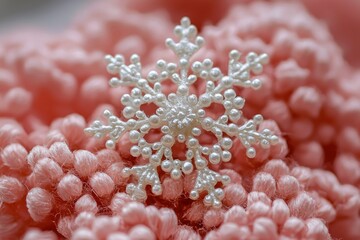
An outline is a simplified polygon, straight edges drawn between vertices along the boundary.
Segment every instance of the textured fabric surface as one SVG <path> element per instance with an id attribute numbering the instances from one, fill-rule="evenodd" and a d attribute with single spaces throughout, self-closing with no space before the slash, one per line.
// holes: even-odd
<path id="1" fill-rule="evenodd" d="M 321 0 L 313 1 L 209 1 L 121 0 L 99 2 L 78 15 L 73 25 L 63 32 L 51 35 L 45 32 L 19 31 L 2 37 L 0 41 L 0 235 L 2 239 L 132 239 L 338 239 L 360 239 L 360 227 L 360 82 L 359 61 L 358 32 L 350 31 L 360 25 L 359 6 L 356 1 Z M 228 163 L 221 164 L 212 168 L 231 177 L 232 183 L 225 188 L 224 206 L 220 209 L 205 208 L 201 200 L 192 201 L 187 197 L 196 177 L 192 174 L 175 181 L 164 173 L 160 175 L 164 188 L 162 196 L 149 196 L 145 203 L 134 202 L 124 192 L 128 179 L 121 177 L 122 168 L 142 162 L 129 154 L 130 143 L 127 136 L 120 140 L 115 150 L 105 149 L 105 141 L 88 137 L 83 130 L 106 109 L 121 113 L 120 97 L 130 90 L 125 88 L 110 89 L 103 55 L 121 53 L 127 58 L 134 53 L 140 54 L 146 72 L 160 57 L 170 61 L 173 57 L 164 45 L 164 39 L 172 35 L 172 29 L 183 15 L 189 16 L 207 42 L 205 47 L 196 55 L 196 59 L 211 58 L 223 71 L 227 70 L 228 50 L 237 49 L 245 53 L 251 51 L 269 53 L 270 61 L 261 77 L 264 86 L 258 91 L 248 89 L 240 90 L 240 95 L 246 99 L 245 118 L 260 112 L 267 120 L 262 125 L 274 131 L 280 136 L 280 143 L 266 150 L 259 148 L 255 159 L 247 159 L 244 149 L 238 141 L 232 149 L 233 159 Z M 336 17 L 328 15 L 324 5 L 334 6 L 332 12 Z M 199 83 L 194 91 L 202 91 L 206 86 Z"/>

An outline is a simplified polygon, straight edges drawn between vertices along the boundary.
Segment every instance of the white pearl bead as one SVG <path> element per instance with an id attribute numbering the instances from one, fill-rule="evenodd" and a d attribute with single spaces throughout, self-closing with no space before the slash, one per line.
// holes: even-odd
<path id="1" fill-rule="evenodd" d="M 149 119 L 150 123 L 152 126 L 156 126 L 158 123 L 159 125 L 160 119 L 157 115 L 152 115 Z"/>
<path id="2" fill-rule="evenodd" d="M 231 160 L 232 154 L 228 151 L 223 151 L 222 154 L 222 158 L 223 162 L 229 162 Z"/>
<path id="3" fill-rule="evenodd" d="M 109 149 L 114 149 L 115 147 L 115 142 L 112 140 L 107 140 L 106 143 L 106 147 Z"/>
<path id="4" fill-rule="evenodd" d="M 188 159 L 192 159 L 194 156 L 194 154 L 192 150 L 188 150 L 186 153 L 186 158 Z"/>
<path id="5" fill-rule="evenodd" d="M 139 132 L 135 130 L 131 130 L 129 134 L 129 140 L 133 143 L 139 142 L 138 141 L 140 137 L 140 133 Z"/>
<path id="6" fill-rule="evenodd" d="M 179 134 L 177 137 L 177 140 L 181 143 L 185 142 L 186 138 L 183 134 Z"/>
<path id="7" fill-rule="evenodd" d="M 194 73 L 198 73 L 201 69 L 202 67 L 202 63 L 198 61 L 195 61 L 192 65 L 192 69 Z"/>
<path id="8" fill-rule="evenodd" d="M 220 161 L 220 155 L 217 153 L 211 153 L 209 157 L 209 161 L 213 164 L 218 164 Z"/>
<path id="9" fill-rule="evenodd" d="M 190 174 L 193 170 L 193 166 L 191 162 L 186 162 L 188 161 L 184 162 L 182 166 L 182 170 L 184 174 Z"/>
<path id="10" fill-rule="evenodd" d="M 229 150 L 232 146 L 233 142 L 230 138 L 224 137 L 221 142 L 222 149 L 223 148 L 227 150 Z"/>
<path id="11" fill-rule="evenodd" d="M 230 77 L 226 76 L 221 79 L 222 84 L 226 87 L 230 87 L 232 85 L 233 81 L 234 80 Z"/>
<path id="12" fill-rule="evenodd" d="M 174 138 L 170 135 L 166 134 L 168 135 L 164 135 L 161 140 L 161 142 L 162 142 L 164 146 L 169 147 L 171 147 L 174 143 L 175 142 Z"/>
<path id="13" fill-rule="evenodd" d="M 129 105 L 127 104 L 131 103 L 132 97 L 128 94 L 124 94 L 121 98 L 121 103 L 124 105 Z"/>
<path id="14" fill-rule="evenodd" d="M 251 84 L 252 88 L 256 90 L 260 88 L 262 84 L 262 82 L 258 79 L 256 79 L 252 81 Z"/>
<path id="15" fill-rule="evenodd" d="M 180 85 L 178 88 L 178 92 L 179 94 L 184 96 L 184 95 L 188 94 L 189 88 L 185 85 Z"/>
<path id="16" fill-rule="evenodd" d="M 168 160 L 166 160 L 161 163 L 161 167 L 164 172 L 170 172 L 172 170 L 173 166 L 172 162 Z"/>
<path id="17" fill-rule="evenodd" d="M 126 123 L 127 127 L 131 129 L 135 127 L 137 122 L 135 122 L 137 121 L 133 119 L 129 119 Z"/>
<path id="18" fill-rule="evenodd" d="M 255 123 L 255 124 L 259 124 L 262 123 L 263 119 L 262 115 L 258 114 L 254 116 L 253 119 Z"/>
<path id="19" fill-rule="evenodd" d="M 216 103 L 221 103 L 223 99 L 223 96 L 219 93 L 218 93 L 214 95 L 214 99 Z"/>
<path id="20" fill-rule="evenodd" d="M 197 159 L 195 162 L 196 167 L 199 171 L 200 170 L 206 167 L 206 161 L 202 159 Z"/>
<path id="21" fill-rule="evenodd" d="M 210 105 L 211 103 L 211 97 L 207 94 L 203 94 L 205 95 L 201 95 L 199 99 L 199 100 L 202 104 L 202 105 L 206 107 Z"/>
<path id="22" fill-rule="evenodd" d="M 219 200 L 220 198 L 220 200 L 224 198 L 224 193 L 223 189 L 219 188 L 218 188 L 216 189 L 215 190 L 215 195 L 216 195 Z"/>
<path id="23" fill-rule="evenodd" d="M 188 100 L 190 104 L 190 105 L 195 106 L 197 103 L 197 96 L 193 94 L 189 96 L 188 95 Z"/>
<path id="24" fill-rule="evenodd" d="M 161 195 L 162 194 L 162 190 L 161 185 L 156 184 L 156 186 L 155 184 L 152 188 L 152 193 L 156 195 Z"/>
<path id="25" fill-rule="evenodd" d="M 220 209 L 222 205 L 222 203 L 218 200 L 215 199 L 213 202 L 212 206 L 216 209 Z"/>
<path id="26" fill-rule="evenodd" d="M 192 134 L 195 136 L 199 136 L 201 134 L 201 130 L 198 128 L 193 128 L 192 130 Z"/>
<path id="27" fill-rule="evenodd" d="M 126 178 L 130 176 L 131 175 L 131 171 L 130 168 L 125 167 L 122 171 L 121 173 L 121 177 L 122 176 Z"/>
<path id="28" fill-rule="evenodd" d="M 228 175 L 225 175 L 221 176 L 221 181 L 223 185 L 228 185 L 231 181 L 230 177 Z"/>
<path id="29" fill-rule="evenodd" d="M 244 99 L 240 97 L 236 97 L 233 101 L 234 107 L 235 107 L 239 109 L 243 108 L 245 101 Z"/>
<path id="30" fill-rule="evenodd" d="M 161 160 L 157 155 L 152 155 L 150 158 L 150 163 L 155 164 L 153 165 L 158 166 L 160 164 Z"/>
<path id="31" fill-rule="evenodd" d="M 212 119 L 209 117 L 208 117 L 204 119 L 202 123 L 203 123 L 203 128 L 204 126 L 205 130 L 209 130 L 212 126 L 213 127 L 214 122 L 213 119 Z"/>
<path id="32" fill-rule="evenodd" d="M 225 91 L 224 94 L 225 99 L 234 99 L 236 96 L 236 94 L 234 90 L 233 89 L 229 89 Z"/>
<path id="33" fill-rule="evenodd" d="M 273 135 L 272 137 L 271 135 L 271 144 L 273 145 L 278 143 L 279 142 L 279 138 L 277 136 Z"/>
<path id="34" fill-rule="evenodd" d="M 147 158 L 151 156 L 152 152 L 151 148 L 149 147 L 144 147 L 141 152 L 144 157 Z"/>
<path id="35" fill-rule="evenodd" d="M 239 111 L 235 109 L 231 109 L 230 112 L 230 119 L 235 122 L 236 121 L 240 119 L 241 117 L 240 111 Z"/>
<path id="36" fill-rule="evenodd" d="M 198 140 L 194 138 L 190 138 L 192 139 L 189 139 L 188 144 L 189 147 L 193 148 L 198 146 Z"/>
<path id="37" fill-rule="evenodd" d="M 206 195 L 203 201 L 205 206 L 211 206 L 212 205 L 213 201 L 212 197 L 210 195 Z"/>
<path id="38" fill-rule="evenodd" d="M 130 149 L 130 153 L 133 157 L 137 157 L 140 156 L 140 148 L 137 146 L 132 146 Z"/>
<path id="39" fill-rule="evenodd" d="M 139 87 L 143 87 L 147 85 L 148 85 L 148 81 L 145 79 L 139 79 L 137 83 Z"/>
<path id="40" fill-rule="evenodd" d="M 251 147 L 247 149 L 246 154 L 248 158 L 254 158 L 256 155 L 256 150 L 252 147 Z"/>
<path id="41" fill-rule="evenodd" d="M 181 176 L 181 171 L 178 170 L 178 169 L 174 169 L 171 171 L 171 175 L 172 179 L 175 179 L 176 180 L 180 178 Z"/>
<path id="42" fill-rule="evenodd" d="M 207 58 L 205 60 L 204 58 L 203 64 L 206 68 L 210 68 L 212 65 L 213 64 L 211 60 Z"/>
<path id="43" fill-rule="evenodd" d="M 239 51 L 235 50 L 231 50 L 229 54 L 229 56 L 231 59 L 238 60 L 240 58 L 240 54 Z"/>
<path id="44" fill-rule="evenodd" d="M 128 106 L 124 108 L 122 112 L 124 117 L 126 118 L 130 118 L 134 116 L 135 112 L 135 109 L 132 107 Z"/>
<path id="45" fill-rule="evenodd" d="M 157 81 L 159 76 L 158 77 L 158 73 L 155 71 L 150 71 L 148 74 L 147 79 L 151 82 Z"/>
<path id="46" fill-rule="evenodd" d="M 199 193 L 197 191 L 193 190 L 190 192 L 189 198 L 190 196 L 190 199 L 195 200 L 197 200 L 199 197 Z"/>

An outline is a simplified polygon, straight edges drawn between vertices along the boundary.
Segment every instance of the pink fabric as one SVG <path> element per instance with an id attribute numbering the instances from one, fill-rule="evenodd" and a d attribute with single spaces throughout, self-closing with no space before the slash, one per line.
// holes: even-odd
<path id="1" fill-rule="evenodd" d="M 1 239 L 55 239 L 59 238 L 86 239 L 201 239 L 360 239 L 360 194 L 360 73 L 357 68 L 359 61 L 357 34 L 354 29 L 360 24 L 359 7 L 355 0 L 303 1 L 311 13 L 330 23 L 330 31 L 322 21 L 313 18 L 299 2 L 265 1 L 170 1 L 161 0 L 141 1 L 103 1 L 90 7 L 66 31 L 56 35 L 32 31 L 15 33 L 4 36 L 0 41 L 0 233 Z M 243 52 L 254 51 L 268 53 L 272 58 L 262 77 L 263 87 L 258 91 L 241 89 L 241 94 L 246 100 L 245 117 L 260 113 L 267 119 L 262 126 L 271 129 L 281 136 L 279 144 L 267 150 L 257 149 L 258 156 L 249 160 L 239 142 L 234 142 L 232 161 L 213 168 L 230 176 L 232 183 L 225 188 L 224 207 L 220 209 L 205 208 L 201 200 L 193 202 L 187 198 L 196 177 L 190 174 L 177 181 L 161 174 L 164 189 L 162 197 L 150 196 L 145 204 L 132 201 L 124 192 L 127 179 L 121 177 L 120 173 L 123 167 L 138 163 L 129 153 L 130 143 L 127 138 L 122 139 L 115 150 L 104 149 L 104 141 L 87 137 L 82 130 L 106 109 L 119 113 L 121 109 L 120 98 L 128 89 L 109 89 L 103 58 L 105 54 L 120 53 L 127 57 L 134 52 L 139 54 L 146 69 L 150 68 L 158 58 L 172 59 L 164 44 L 164 39 L 170 35 L 173 27 L 183 15 L 188 15 L 199 27 L 206 42 L 205 48 L 195 58 L 211 57 L 217 65 L 226 70 L 228 51 L 234 48 Z M 332 6 L 333 16 L 327 15 L 328 6 Z M 201 91 L 205 86 L 200 83 L 194 91 Z M 210 141 L 205 136 L 203 142 Z"/>

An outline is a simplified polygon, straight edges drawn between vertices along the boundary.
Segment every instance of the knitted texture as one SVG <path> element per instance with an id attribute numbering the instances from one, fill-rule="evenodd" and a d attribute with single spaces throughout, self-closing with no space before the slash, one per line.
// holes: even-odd
<path id="1" fill-rule="evenodd" d="M 0 40 L 0 234 L 3 239 L 180 239 L 355 239 L 360 238 L 359 193 L 360 171 L 360 73 L 356 68 L 359 57 L 345 49 L 347 60 L 342 55 L 342 50 L 324 24 L 310 15 L 299 2 L 264 2 L 228 1 L 172 1 L 171 5 L 166 0 L 138 1 L 119 1 L 103 1 L 90 7 L 66 30 L 58 35 L 32 31 L 9 34 Z M 156 60 L 162 58 L 173 62 L 173 57 L 163 43 L 165 38 L 171 35 L 172 28 L 183 15 L 188 15 L 200 29 L 200 33 L 206 40 L 206 45 L 196 54 L 195 59 L 211 58 L 216 66 L 225 72 L 228 62 L 228 51 L 239 48 L 245 54 L 251 51 L 268 54 L 271 58 L 260 78 L 264 84 L 260 90 L 245 89 L 237 91 L 247 102 L 242 112 L 247 119 L 260 112 L 266 120 L 259 127 L 269 129 L 279 137 L 279 143 L 267 149 L 256 148 L 257 156 L 251 159 L 246 156 L 246 150 L 240 142 L 234 141 L 231 161 L 212 166 L 212 170 L 228 175 L 232 182 L 224 188 L 223 206 L 219 209 L 204 206 L 202 200 L 189 201 L 189 193 L 193 189 L 196 177 L 195 172 L 175 180 L 164 173 L 159 174 L 162 184 L 162 195 L 154 196 L 149 190 L 147 199 L 143 204 L 133 200 L 124 192 L 129 179 L 120 174 L 125 167 L 144 164 L 141 158 L 131 157 L 130 150 L 132 144 L 127 137 L 121 138 L 113 150 L 105 149 L 105 140 L 94 139 L 84 134 L 84 129 L 107 109 L 117 114 L 124 108 L 118 99 L 131 90 L 126 88 L 111 89 L 107 83 L 110 77 L 106 72 L 105 55 L 120 53 L 128 58 L 134 53 L 140 54 L 145 74 L 152 69 Z M 309 1 L 304 1 L 314 15 L 323 16 L 321 7 Z M 342 42 L 351 48 L 351 37 L 342 36 Z M 204 92 L 205 84 L 199 83 L 193 91 Z M 346 33 L 331 23 L 333 33 Z M 211 145 L 211 139 L 203 136 L 202 143 Z M 180 145 L 177 154 L 185 153 Z M 349 14 L 358 25 L 360 20 Z M 169 91 L 174 87 L 169 83 Z"/>

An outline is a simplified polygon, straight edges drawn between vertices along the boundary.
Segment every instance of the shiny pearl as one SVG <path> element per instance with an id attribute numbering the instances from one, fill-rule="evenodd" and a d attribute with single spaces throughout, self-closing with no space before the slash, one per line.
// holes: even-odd
<path id="1" fill-rule="evenodd" d="M 221 176 L 221 181 L 223 185 L 228 185 L 231 181 L 230 177 L 228 175 L 225 175 Z"/>
<path id="2" fill-rule="evenodd" d="M 220 198 L 220 200 L 224 198 L 224 193 L 223 189 L 219 188 L 218 187 L 215 191 L 215 195 L 216 195 L 219 200 Z"/>
<path id="3" fill-rule="evenodd" d="M 253 148 L 251 147 L 247 149 L 246 154 L 248 158 L 254 158 L 256 155 L 256 150 Z"/>
<path id="4" fill-rule="evenodd" d="M 185 142 L 186 138 L 183 134 L 179 134 L 177 138 L 178 142 L 182 143 Z"/>
<path id="5" fill-rule="evenodd" d="M 232 154 L 228 151 L 223 151 L 222 154 L 222 160 L 225 162 L 227 162 L 231 160 Z"/>
<path id="6" fill-rule="evenodd" d="M 112 140 L 107 140 L 106 143 L 106 147 L 109 149 L 114 149 L 115 147 L 115 142 Z"/>
<path id="7" fill-rule="evenodd" d="M 126 106 L 122 112 L 125 118 L 129 118 L 133 117 L 135 113 L 134 108 L 133 108 L 129 106 L 127 106 L 127 108 Z"/>
<path id="8" fill-rule="evenodd" d="M 152 193 L 156 195 L 161 195 L 162 194 L 162 190 L 161 185 L 156 184 L 156 186 L 155 184 L 152 188 Z"/>
<path id="9" fill-rule="evenodd" d="M 218 164 L 220 161 L 220 155 L 217 153 L 211 153 L 209 157 L 209 161 L 213 164 Z"/>
<path id="10" fill-rule="evenodd" d="M 258 79 L 256 79 L 251 82 L 251 87 L 256 90 L 260 88 L 262 84 L 262 82 Z"/>
<path id="11" fill-rule="evenodd" d="M 278 143 L 279 142 L 279 138 L 277 136 L 273 135 L 272 137 L 271 135 L 271 144 L 273 145 Z"/>
<path id="12" fill-rule="evenodd" d="M 217 200 L 214 200 L 212 205 L 215 209 L 219 209 L 223 206 L 222 205 L 221 201 Z"/>
<path id="13" fill-rule="evenodd" d="M 150 163 L 151 163 L 157 166 L 158 165 L 160 164 L 161 160 L 157 155 L 152 155 L 150 158 Z"/>
<path id="14" fill-rule="evenodd" d="M 232 146 L 233 143 L 231 139 L 226 137 L 222 139 L 221 144 L 221 145 L 224 149 L 229 150 Z"/>
<path id="15" fill-rule="evenodd" d="M 136 143 L 139 139 L 140 138 L 140 134 L 139 132 L 135 130 L 131 130 L 129 134 L 129 138 L 132 143 Z"/>
<path id="16" fill-rule="evenodd" d="M 190 196 L 190 199 L 195 200 L 197 200 L 199 197 L 199 193 L 197 191 L 193 190 L 190 192 L 189 198 Z"/>
<path id="17" fill-rule="evenodd" d="M 164 172 L 170 172 L 173 166 L 172 162 L 168 160 L 166 160 L 161 163 L 161 167 Z"/>
<path id="18" fill-rule="evenodd" d="M 231 59 L 238 60 L 240 58 L 240 54 L 239 51 L 235 50 L 231 50 L 229 54 L 229 56 Z"/>
<path id="19" fill-rule="evenodd" d="M 184 95 L 188 94 L 189 88 L 185 85 L 181 85 L 178 87 L 178 91 L 180 95 Z"/>
<path id="20" fill-rule="evenodd" d="M 197 139 L 193 138 L 189 139 L 188 143 L 189 147 L 193 148 L 198 146 L 198 142 L 199 143 Z"/>
<path id="21" fill-rule="evenodd" d="M 235 107 L 239 109 L 240 109 L 244 106 L 245 102 L 245 101 L 244 99 L 240 97 L 236 97 L 233 101 L 234 107 Z"/>
<path id="22" fill-rule="evenodd" d="M 134 157 L 138 157 L 140 154 L 140 148 L 137 146 L 132 146 L 130 150 L 130 154 Z"/>
<path id="23" fill-rule="evenodd" d="M 191 162 L 186 162 L 188 161 L 184 162 L 182 166 L 182 170 L 184 174 L 190 174 L 193 170 L 193 166 Z"/>
<path id="24" fill-rule="evenodd" d="M 255 124 L 259 124 L 262 123 L 263 119 L 262 115 L 258 114 L 254 116 L 253 119 L 255 123 Z"/>
<path id="25" fill-rule="evenodd" d="M 192 134 L 195 136 L 199 136 L 201 134 L 201 130 L 198 128 L 193 128 L 192 130 Z"/>
<path id="26" fill-rule="evenodd" d="M 147 158 L 151 156 L 152 152 L 151 148 L 150 147 L 146 147 L 144 148 L 143 148 L 141 152 L 144 157 Z"/>
<path id="27" fill-rule="evenodd" d="M 121 174 L 123 177 L 129 177 L 131 175 L 131 171 L 130 168 L 125 167 L 122 171 Z"/>
<path id="28" fill-rule="evenodd" d="M 205 206 L 211 206 L 213 202 L 212 197 L 210 195 L 206 195 L 203 201 Z"/>
<path id="29" fill-rule="evenodd" d="M 221 79 L 221 83 L 226 87 L 230 87 L 232 85 L 233 81 L 234 80 L 230 77 L 226 76 Z"/>
<path id="30" fill-rule="evenodd" d="M 224 94 L 225 99 L 234 99 L 236 95 L 235 91 L 233 89 L 229 89 L 225 91 Z"/>
<path id="31" fill-rule="evenodd" d="M 171 178 L 176 180 L 180 178 L 181 176 L 181 171 L 177 169 L 174 169 L 172 170 L 170 176 L 171 174 Z"/>
<path id="32" fill-rule="evenodd" d="M 202 159 L 197 159 L 195 162 L 196 168 L 200 170 L 206 167 L 206 161 Z"/>

